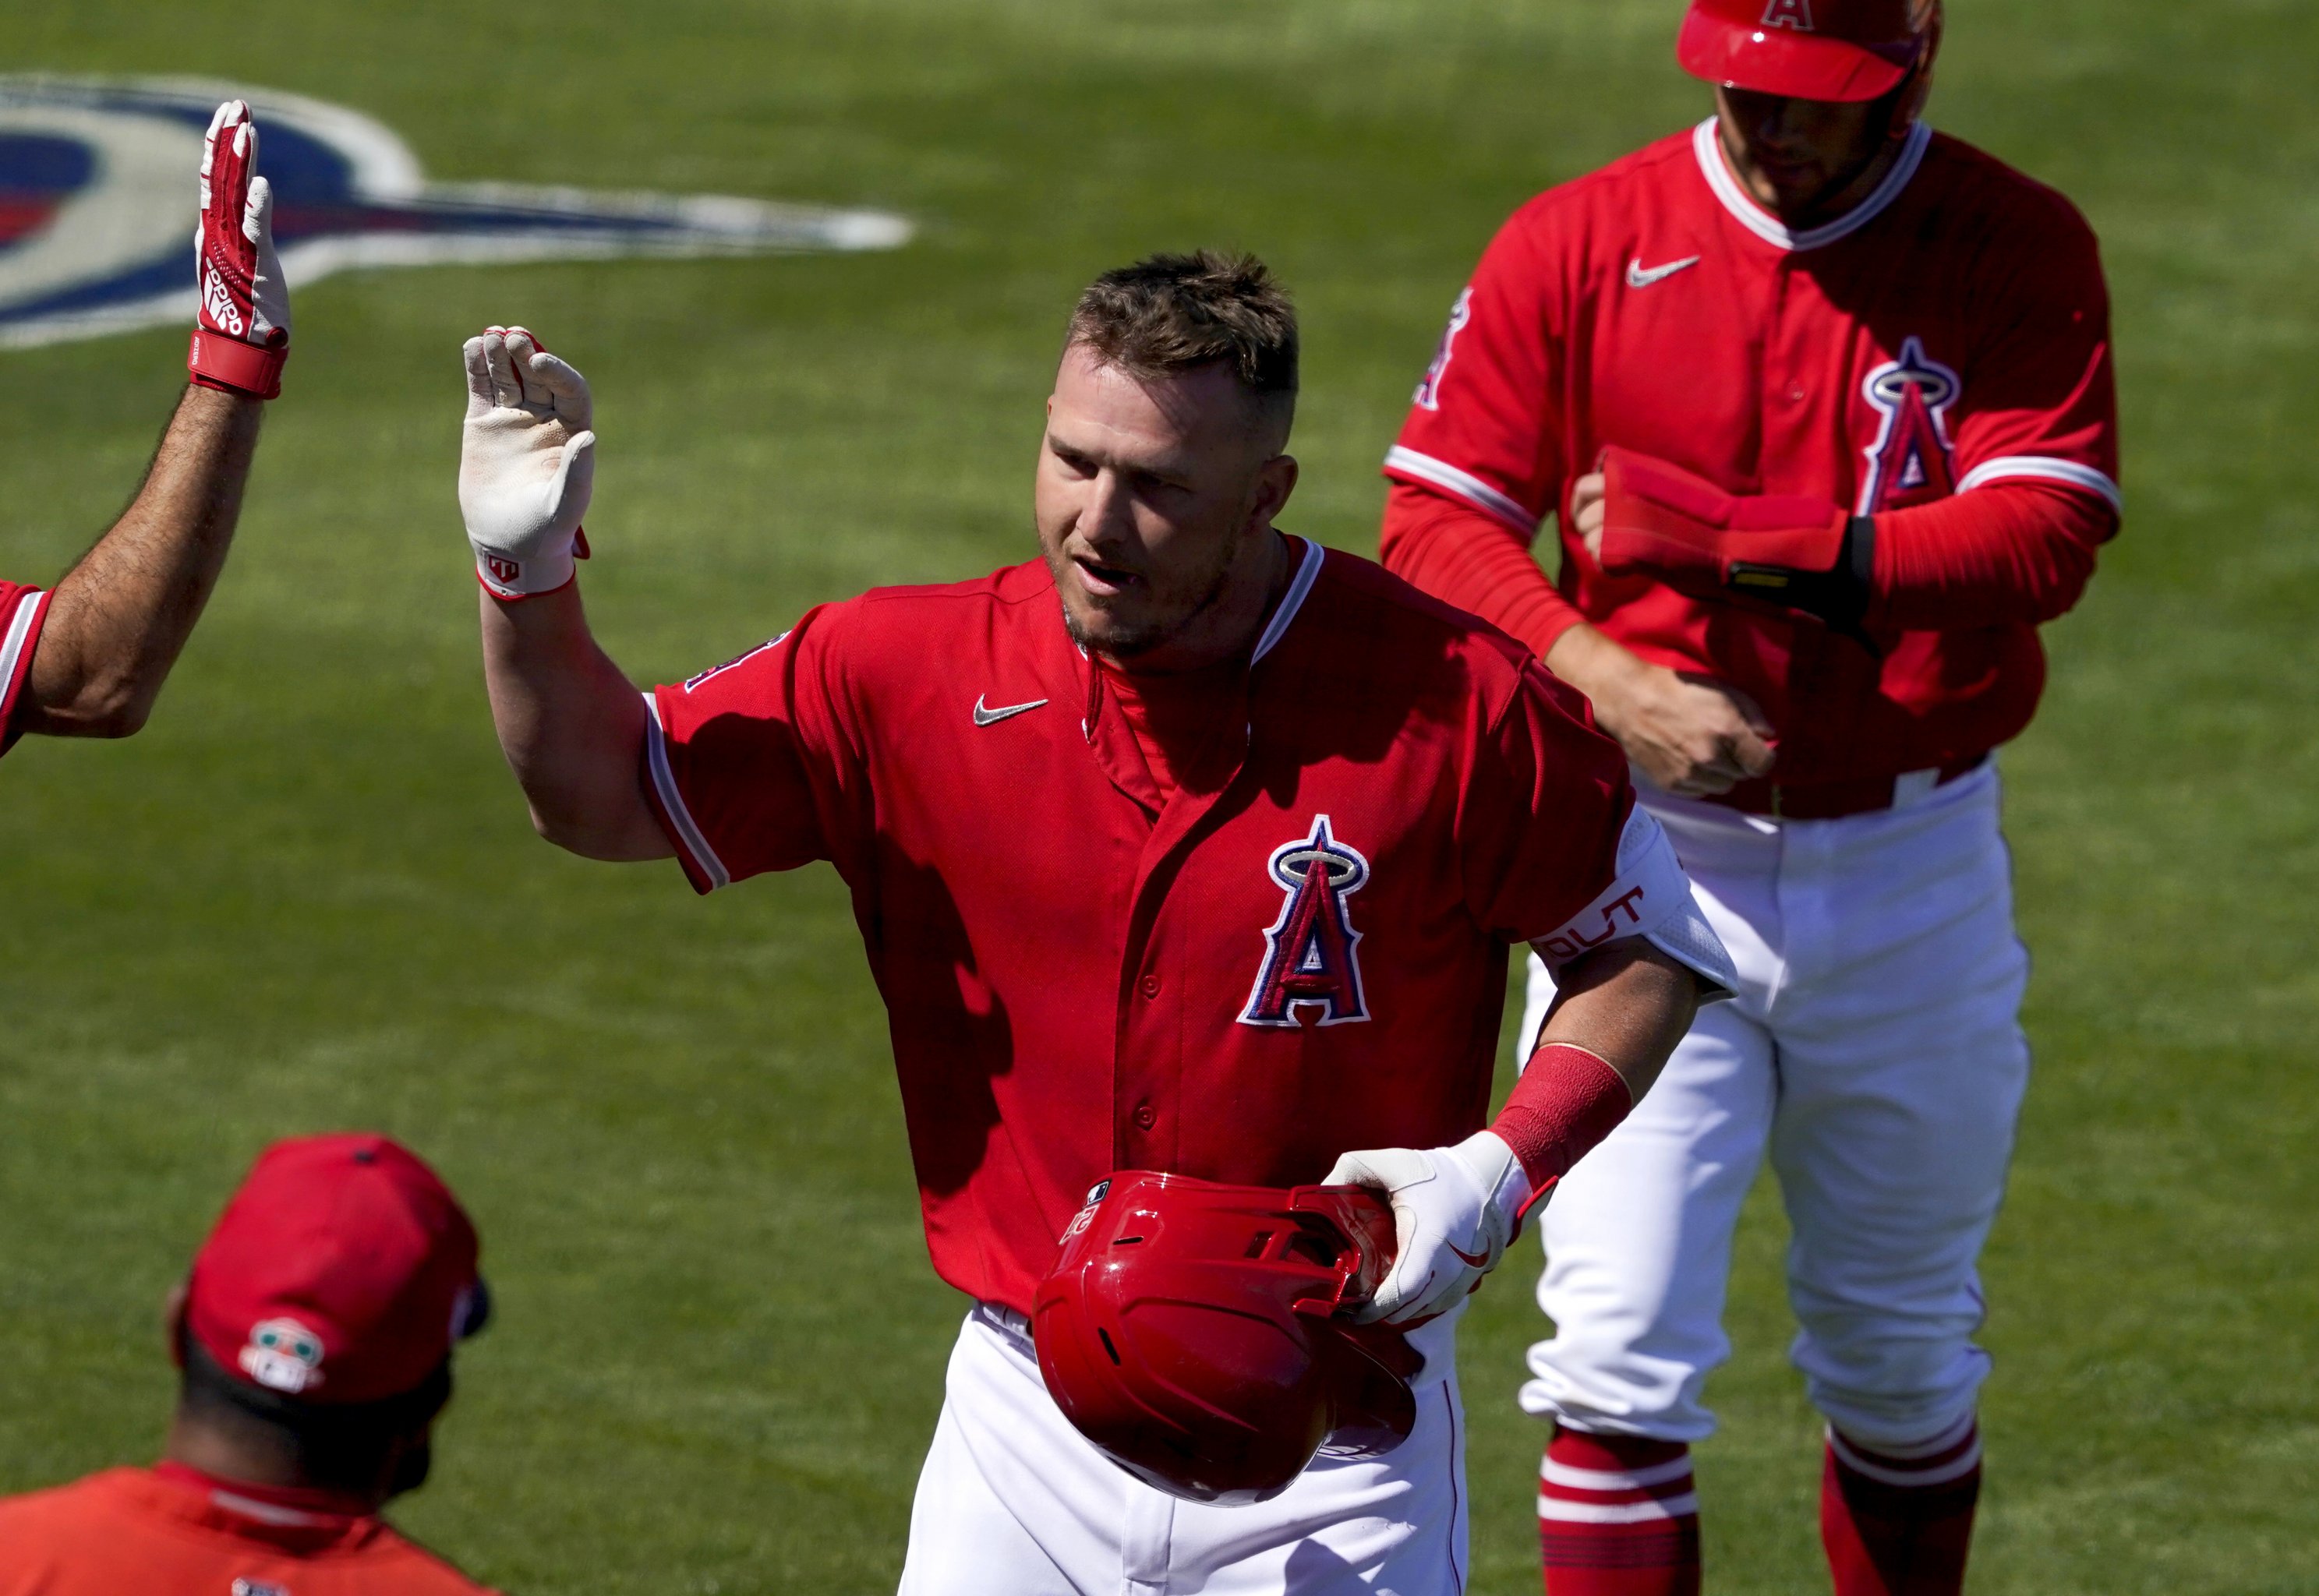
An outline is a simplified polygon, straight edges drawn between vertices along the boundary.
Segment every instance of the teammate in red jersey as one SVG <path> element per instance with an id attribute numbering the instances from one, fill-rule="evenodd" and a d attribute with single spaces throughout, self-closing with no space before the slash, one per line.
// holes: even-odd
<path id="1" fill-rule="evenodd" d="M 287 292 L 271 239 L 271 186 L 256 174 L 258 135 L 245 104 L 221 104 L 207 132 L 200 176 L 201 222 L 196 237 L 197 319 L 187 362 L 192 375 L 133 501 L 111 529 L 50 591 L 0 581 L 0 754 L 25 733 L 120 738 L 141 728 L 218 578 L 230 543 L 257 437 L 264 401 L 276 396 L 290 336 Z"/>
<path id="2" fill-rule="evenodd" d="M 1699 1536 L 1687 1448 L 1713 1428 L 1701 1389 L 1728 1348 L 1719 1322 L 1733 1224 L 1767 1150 L 1793 1224 L 1794 1358 L 1827 1423 L 1822 1534 L 1843 1596 L 1958 1589 L 1979 1481 L 1977 1257 L 1999 1201 L 2028 1056 L 2017 1021 L 2026 962 L 2014 933 L 1991 752 L 2027 724 L 2044 674 L 2035 628 L 2074 604 L 2120 511 L 2106 292 L 2092 232 L 2063 197 L 1919 122 L 1942 21 L 1935 0 L 1694 0 L 1680 35 L 1682 64 L 1717 86 L 1713 118 L 1527 203 L 1501 230 L 1462 294 L 1388 462 L 1385 562 L 1420 586 L 1498 623 L 1584 692 L 1634 763 L 1642 804 L 1665 824 L 1743 978 L 1738 1001 L 1705 1012 L 1646 1104 L 1566 1182 L 1542 1228 L 1550 1260 L 1539 1295 L 1557 1333 L 1533 1350 L 1524 1407 L 1556 1422 L 1539 1503 L 1548 1589 L 1558 1596 L 1695 1591 Z M 1559 516 L 1558 582 L 1530 555 L 1547 516 Z M 1533 1023 L 1554 982 L 1533 970 Z"/>
<path id="3" fill-rule="evenodd" d="M 826 858 L 846 881 L 889 1022 L 930 1248 L 939 1275 L 974 1298 L 916 1503 L 903 1590 L 915 1594 L 1169 1588 L 1283 1591 L 1354 1579 L 1419 1596 L 1462 1589 L 1465 1527 L 1450 1333 L 1464 1296 L 1501 1255 L 1528 1203 L 1627 1110 L 1726 965 L 1656 824 L 1634 807 L 1618 750 L 1518 645 L 1370 565 L 1274 529 L 1298 472 L 1286 447 L 1296 385 L 1294 314 L 1259 264 L 1205 255 L 1160 257 L 1100 278 L 1076 309 L 1036 465 L 1040 559 L 954 586 L 884 590 L 814 609 L 773 642 L 642 699 L 590 636 L 572 573 L 593 437 L 585 383 L 518 329 L 474 340 L 461 497 L 478 559 L 486 669 L 500 737 L 546 836 L 592 858 L 677 858 L 698 890 Z M 1410 1325 L 1428 1359 L 1412 1438 L 1380 1460 L 1322 1459 L 1268 1503 L 1231 1509 L 1181 1501 L 1116 1468 L 1071 1429 L 1042 1384 L 1024 1320 L 1062 1234 L 1096 1182 L 1123 1167 L 1274 1186 L 1334 1178 L 1382 1189 L 1396 1206 L 1401 1249 L 1370 1316 Z M 1509 944 L 1543 948 L 1566 986 L 1525 1088 L 1493 1123 L 1486 1113 Z"/>
<path id="4" fill-rule="evenodd" d="M 438 1177 L 405 1148 L 380 1135 L 334 1134 L 284 1141 L 263 1154 L 225 1210 L 169 1305 L 169 1330 L 182 1382 L 163 1461 L 152 1468 L 113 1468 L 62 1487 L 0 1501 L 0 1596 L 489 1596 L 487 1591 L 398 1533 L 377 1515 L 383 1502 L 422 1483 L 429 1468 L 432 1428 L 449 1394 L 453 1344 L 480 1329 L 488 1312 L 472 1223 Z"/>

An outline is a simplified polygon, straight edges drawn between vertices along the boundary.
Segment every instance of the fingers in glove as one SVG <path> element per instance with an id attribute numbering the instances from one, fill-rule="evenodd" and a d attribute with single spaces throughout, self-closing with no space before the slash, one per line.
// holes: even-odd
<path id="1" fill-rule="evenodd" d="M 549 489 L 548 511 L 558 521 L 583 516 L 592 493 L 593 454 L 597 435 L 584 430 L 572 437 L 563 447 L 555 476 Z"/>
<path id="2" fill-rule="evenodd" d="M 261 176 L 251 180 L 241 221 L 241 231 L 251 245 L 258 246 L 269 231 L 273 197 L 269 181 Z"/>
<path id="3" fill-rule="evenodd" d="M 465 341 L 462 347 L 463 362 L 469 401 L 467 414 L 470 419 L 487 411 L 493 404 L 493 391 L 485 357 L 485 338 L 479 335 Z"/>
<path id="4" fill-rule="evenodd" d="M 502 408 L 520 408 L 522 401 L 521 385 L 515 373 L 504 329 L 495 328 L 487 329 L 481 341 L 494 405 Z"/>
<path id="5" fill-rule="evenodd" d="M 527 365 L 529 375 L 528 389 L 537 400 L 544 400 L 559 418 L 576 428 L 587 428 L 591 423 L 591 398 L 586 380 L 576 369 L 558 356 L 543 350 L 532 356 Z"/>
<path id="6" fill-rule="evenodd" d="M 511 326 L 505 329 L 505 338 L 510 362 L 524 403 L 529 405 L 537 402 L 538 396 L 533 392 L 528 374 L 531 362 L 538 351 L 537 342 L 528 330 L 519 326 Z"/>

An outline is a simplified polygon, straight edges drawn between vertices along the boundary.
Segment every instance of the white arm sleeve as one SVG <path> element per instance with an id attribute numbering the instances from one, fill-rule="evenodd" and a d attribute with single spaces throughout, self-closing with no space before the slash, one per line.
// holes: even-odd
<path id="1" fill-rule="evenodd" d="M 1717 989 L 1702 996 L 1710 1002 L 1731 996 L 1737 980 L 1731 959 L 1695 899 L 1690 882 L 1659 823 L 1638 805 L 1632 809 L 1619 841 L 1614 879 L 1594 900 L 1554 933 L 1534 940 L 1532 945 L 1550 971 L 1594 948 L 1638 936 L 1698 974 Z"/>

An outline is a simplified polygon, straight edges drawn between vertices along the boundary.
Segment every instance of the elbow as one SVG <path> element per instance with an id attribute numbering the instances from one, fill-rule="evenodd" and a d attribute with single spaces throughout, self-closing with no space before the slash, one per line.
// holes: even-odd
<path id="1" fill-rule="evenodd" d="M 149 723 L 157 695 L 127 682 L 92 684 L 65 701 L 42 704 L 38 710 L 38 729 L 50 735 L 109 740 L 123 739 L 136 735 Z"/>

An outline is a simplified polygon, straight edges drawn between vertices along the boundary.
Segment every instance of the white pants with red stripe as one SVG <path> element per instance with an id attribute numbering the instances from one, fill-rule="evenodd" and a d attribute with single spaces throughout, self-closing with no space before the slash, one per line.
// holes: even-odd
<path id="1" fill-rule="evenodd" d="M 1418 1422 L 1409 1440 L 1376 1461 L 1316 1463 L 1277 1499 L 1231 1509 L 1184 1501 L 1144 1484 L 1111 1463 L 1074 1430 L 1047 1393 L 1020 1316 L 985 1304 L 970 1312 L 948 1367 L 945 1402 L 915 1499 L 901 1596 L 1459 1596 L 1467 1567 L 1463 1420 L 1454 1375 L 1432 1375 L 1454 1359 L 1435 1357 L 1418 1389 Z"/>
<path id="2" fill-rule="evenodd" d="M 1813 1403 L 1849 1438 L 1898 1454 L 1950 1434 L 1972 1411 L 1990 1360 L 1972 1339 L 1984 1315 L 1976 1260 L 1999 1204 L 2029 1059 L 2017 1022 L 2027 959 L 2013 931 L 2008 857 L 1999 831 L 1999 785 L 1992 764 L 1943 786 L 1904 776 L 1892 810 L 1825 821 L 1757 819 L 1716 806 L 1647 792 L 1740 974 L 1737 998 L 1708 1007 L 1629 1119 L 1565 1177 L 1540 1227 L 1549 1260 L 1538 1294 L 1557 1333 L 1531 1348 L 1523 1408 L 1583 1430 L 1693 1442 L 1713 1430 L 1702 1387 L 1729 1351 L 1721 1320 L 1734 1229 L 1746 1195 L 1766 1155 L 1777 1174 L 1792 1233 L 1786 1270 L 1800 1330 L 1791 1349 Z M 1526 1056 L 1553 988 L 1534 960 L 1522 1048 Z"/>

